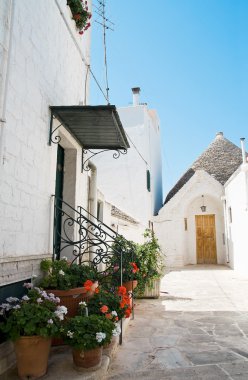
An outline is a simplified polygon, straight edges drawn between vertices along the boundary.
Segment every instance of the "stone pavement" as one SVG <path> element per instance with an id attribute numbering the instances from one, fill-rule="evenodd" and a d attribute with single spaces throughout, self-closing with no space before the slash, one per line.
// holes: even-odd
<path id="1" fill-rule="evenodd" d="M 118 348 L 117 354 L 111 364 L 106 380 L 126 380 L 130 379 L 143 380 L 227 380 L 248 380 L 248 278 L 237 274 L 225 266 L 188 266 L 181 269 L 176 269 L 166 274 L 162 281 L 161 296 L 159 300 L 136 300 L 135 319 L 130 322 L 122 346 Z"/>

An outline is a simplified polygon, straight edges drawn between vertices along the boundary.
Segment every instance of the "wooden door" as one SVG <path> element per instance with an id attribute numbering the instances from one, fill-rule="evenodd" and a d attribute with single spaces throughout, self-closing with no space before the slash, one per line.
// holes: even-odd
<path id="1" fill-rule="evenodd" d="M 197 260 L 197 264 L 216 264 L 217 262 L 216 242 L 215 219 L 215 215 L 195 215 L 196 231 L 196 244 Z"/>

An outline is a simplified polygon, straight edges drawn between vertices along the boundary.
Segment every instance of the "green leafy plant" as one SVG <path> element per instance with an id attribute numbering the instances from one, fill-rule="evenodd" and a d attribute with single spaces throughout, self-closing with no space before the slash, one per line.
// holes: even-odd
<path id="1" fill-rule="evenodd" d="M 78 315 L 68 320 L 62 330 L 63 338 L 64 342 L 69 345 L 76 349 L 85 351 L 99 347 L 104 345 L 110 343 L 112 336 L 117 334 L 117 327 L 114 322 L 108 319 L 103 316 L 97 315 L 92 315 L 88 316 Z"/>
<path id="2" fill-rule="evenodd" d="M 6 336 L 9 340 L 15 340 L 22 336 L 34 336 L 32 335 L 47 337 L 55 336 L 59 334 L 61 323 L 64 319 L 64 315 L 67 313 L 67 309 L 63 306 L 57 306 L 60 300 L 51 293 L 49 294 L 38 288 L 33 288 L 31 283 L 25 283 L 24 286 L 28 288 L 28 292 L 21 299 L 14 297 L 8 297 L 5 303 L 0 305 L 0 314 L 3 318 L 3 322 L 0 323 L 0 329 Z"/>
<path id="3" fill-rule="evenodd" d="M 39 284 L 39 286 L 45 289 L 51 289 L 66 290 L 78 287 L 83 287 L 83 285 L 87 280 L 94 281 L 97 279 L 97 271 L 93 268 L 87 265 L 68 264 L 67 260 L 65 258 L 58 260 L 52 261 L 48 259 L 42 260 L 40 266 L 41 269 L 44 273 L 44 277 Z"/>
<path id="4" fill-rule="evenodd" d="M 147 229 L 144 234 L 146 241 L 142 244 L 138 245 L 136 254 L 137 254 L 139 264 L 138 281 L 138 285 L 134 292 L 138 293 L 143 293 L 146 286 L 151 287 L 154 279 L 158 279 L 163 275 L 164 267 L 164 262 L 160 247 L 153 231 Z"/>
<path id="5" fill-rule="evenodd" d="M 115 253 L 111 259 L 112 267 L 112 280 L 113 284 L 119 285 L 121 282 L 121 276 L 122 278 L 122 282 L 132 281 L 133 280 L 137 280 L 139 276 L 139 268 L 140 264 L 138 254 L 137 256 L 138 244 L 127 240 L 123 236 L 118 236 L 115 241 L 112 247 Z M 122 268 L 122 277 L 121 274 L 121 266 Z"/>
<path id="6" fill-rule="evenodd" d="M 67 4 L 70 8 L 78 30 L 79 30 L 79 34 L 83 34 L 90 26 L 91 25 L 89 21 L 91 17 L 91 13 L 88 10 L 88 6 L 87 1 L 79 0 L 67 0 Z"/>

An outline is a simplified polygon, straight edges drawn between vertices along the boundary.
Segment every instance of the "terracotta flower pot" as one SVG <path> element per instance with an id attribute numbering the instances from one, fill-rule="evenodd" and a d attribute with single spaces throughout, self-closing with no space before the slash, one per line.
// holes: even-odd
<path id="1" fill-rule="evenodd" d="M 33 380 L 38 378 L 46 374 L 47 370 L 48 362 L 48 358 L 50 350 L 51 342 L 51 338 L 46 338 L 39 336 L 24 336 L 15 341 L 14 344 L 17 362 L 17 368 L 20 379 L 24 380 L 28 379 Z"/>
<path id="2" fill-rule="evenodd" d="M 131 291 L 135 289 L 137 287 L 138 283 L 138 281 L 136 280 L 132 280 L 134 281 L 128 281 L 123 283 L 123 286 L 128 290 L 126 291 Z"/>
<path id="3" fill-rule="evenodd" d="M 60 290 L 54 289 L 50 290 L 46 290 L 47 293 L 52 293 L 56 296 L 60 298 L 60 305 L 66 306 L 68 311 L 66 315 L 66 317 L 73 317 L 77 314 L 78 310 L 78 306 L 79 302 L 83 301 L 87 302 L 89 298 L 91 298 L 94 294 L 95 290 L 98 286 L 98 282 L 97 281 L 92 284 L 91 290 L 87 290 L 86 288 L 82 287 L 75 288 L 67 290 Z"/>
<path id="4" fill-rule="evenodd" d="M 72 353 L 73 355 L 73 361 L 75 366 L 79 368 L 89 368 L 94 367 L 100 364 L 101 363 L 102 355 L 102 347 L 97 347 L 97 348 L 85 351 L 73 349 Z"/>

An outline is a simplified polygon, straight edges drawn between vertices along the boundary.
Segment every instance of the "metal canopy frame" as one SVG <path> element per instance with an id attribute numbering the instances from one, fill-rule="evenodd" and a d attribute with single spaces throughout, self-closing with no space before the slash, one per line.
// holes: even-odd
<path id="1" fill-rule="evenodd" d="M 126 135 L 115 106 L 113 105 L 101 106 L 50 106 L 51 111 L 51 115 L 49 137 L 49 145 L 53 144 L 59 144 L 61 137 L 56 133 L 61 126 L 67 129 L 69 132 L 82 147 L 82 170 L 89 170 L 88 163 L 91 158 L 105 151 L 114 150 L 113 158 L 117 159 L 122 154 L 126 154 L 129 147 L 130 147 Z M 60 124 L 54 128 L 54 119 L 58 120 Z"/>

